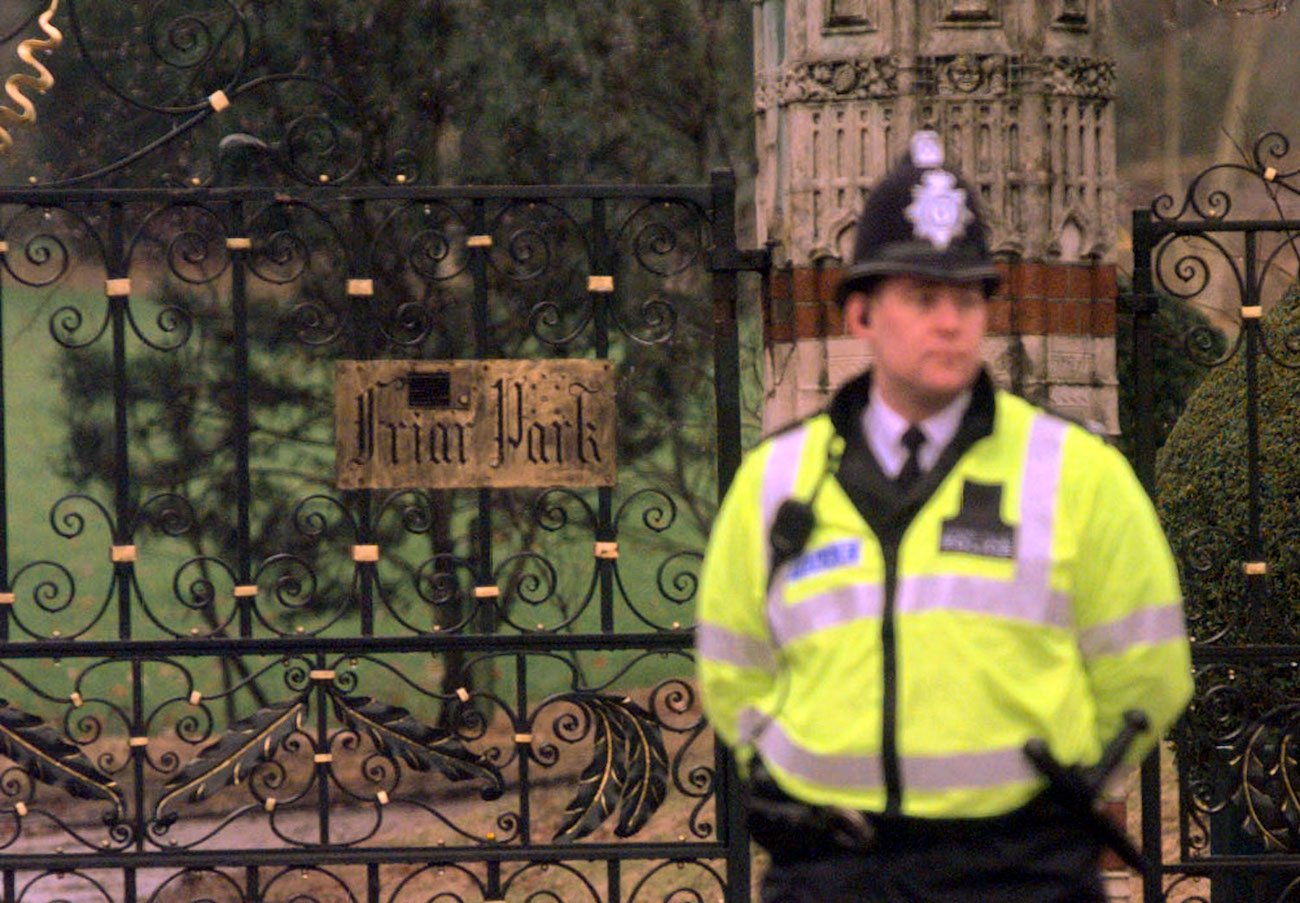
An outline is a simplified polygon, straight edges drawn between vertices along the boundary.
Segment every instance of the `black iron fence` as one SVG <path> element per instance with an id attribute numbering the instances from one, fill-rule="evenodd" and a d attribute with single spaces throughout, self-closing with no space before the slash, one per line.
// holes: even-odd
<path id="1" fill-rule="evenodd" d="M 1143 845 L 1161 866 L 1145 883 L 1145 900 L 1281 901 L 1300 898 L 1300 801 L 1296 749 L 1300 692 L 1300 471 L 1295 442 L 1300 433 L 1300 220 L 1293 204 L 1299 189 L 1287 139 L 1273 133 L 1259 140 L 1243 163 L 1218 165 L 1195 177 L 1181 205 L 1166 197 L 1134 215 L 1131 373 L 1135 451 L 1140 476 L 1152 491 L 1179 561 L 1193 642 L 1196 693 L 1191 708 L 1173 735 L 1172 757 L 1148 763 L 1142 774 Z M 1173 834 L 1177 841 L 1172 851 L 1161 843 Z"/>
<path id="2" fill-rule="evenodd" d="M 766 264 L 735 245 L 733 179 L 720 173 L 710 185 L 454 189 L 410 186 L 160 190 L 0 189 L 3 489 L 0 499 L 0 751 L 9 763 L 0 780 L 0 899 L 138 900 L 749 900 L 749 859 L 723 757 L 701 717 L 691 682 L 691 608 L 698 557 L 718 493 L 738 462 L 743 405 L 737 307 L 739 274 Z M 562 359 L 609 360 L 616 375 L 618 472 L 612 489 L 334 490 L 334 367 L 339 360 Z"/>

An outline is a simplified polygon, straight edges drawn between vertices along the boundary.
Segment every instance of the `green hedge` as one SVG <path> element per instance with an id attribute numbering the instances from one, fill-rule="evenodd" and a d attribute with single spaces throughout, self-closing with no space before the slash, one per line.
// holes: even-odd
<path id="1" fill-rule="evenodd" d="M 1191 634 L 1196 644 L 1207 648 L 1248 643 L 1294 643 L 1300 640 L 1300 434 L 1300 294 L 1294 289 L 1261 320 L 1261 340 L 1254 355 L 1248 355 L 1244 331 L 1236 347 L 1224 353 L 1194 393 L 1157 458 L 1156 504 L 1180 565 Z M 1239 790 L 1241 770 L 1227 771 L 1250 741 L 1249 727 L 1262 715 L 1280 705 L 1300 702 L 1300 671 L 1293 661 L 1264 665 L 1199 667 L 1196 698 L 1175 737 L 1180 765 L 1202 802 L 1222 802 Z M 1259 455 L 1260 538 L 1268 570 L 1258 604 L 1250 606 L 1244 563 L 1251 559 L 1248 518 L 1247 357 L 1256 360 Z M 1269 794 L 1267 777 L 1261 775 L 1260 789 Z"/>
<path id="2" fill-rule="evenodd" d="M 1214 367 L 1193 394 L 1158 457 L 1156 499 L 1162 521 L 1180 559 L 1189 611 L 1199 641 L 1205 642 L 1227 630 L 1222 642 L 1240 642 L 1245 636 L 1234 622 L 1247 588 L 1242 566 L 1248 551 L 1248 509 L 1246 343 L 1244 334 L 1226 362 Z M 1267 626 L 1272 642 L 1300 639 L 1299 575 L 1295 569 L 1300 522 L 1300 368 L 1300 294 L 1291 293 L 1262 320 L 1262 340 L 1256 354 L 1261 534 L 1271 573 L 1267 582 L 1273 607 L 1257 613 L 1268 622 L 1252 621 L 1253 630 Z"/>

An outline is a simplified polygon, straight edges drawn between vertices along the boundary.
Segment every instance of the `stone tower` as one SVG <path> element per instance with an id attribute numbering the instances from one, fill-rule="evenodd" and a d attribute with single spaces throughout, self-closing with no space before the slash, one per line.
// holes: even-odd
<path id="1" fill-rule="evenodd" d="M 868 191 L 905 151 L 912 131 L 931 128 L 944 138 L 946 156 L 978 191 L 991 226 L 990 242 L 1005 270 L 1004 290 L 991 303 L 987 360 L 998 382 L 1112 434 L 1117 432 L 1114 339 L 1115 140 L 1112 105 L 1115 71 L 1106 51 L 1110 0 L 754 0 L 759 238 L 772 243 L 778 270 L 769 285 L 765 324 L 767 375 L 766 427 L 776 427 L 823 405 L 833 388 L 867 364 L 861 344 L 844 336 L 833 294 L 840 266 L 849 259 L 857 214 Z"/>

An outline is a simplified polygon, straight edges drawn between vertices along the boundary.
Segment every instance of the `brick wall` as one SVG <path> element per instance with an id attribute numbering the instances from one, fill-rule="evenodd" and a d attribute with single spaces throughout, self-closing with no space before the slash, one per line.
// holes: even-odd
<path id="1" fill-rule="evenodd" d="M 1014 262 L 998 264 L 1004 276 L 1001 290 L 989 302 L 989 334 L 1031 336 L 1062 335 L 1112 337 L 1115 333 L 1116 270 L 1114 264 L 1100 263 L 1067 264 Z M 774 271 L 769 281 L 764 316 L 764 335 L 767 346 L 800 340 L 845 335 L 843 323 L 834 299 L 841 272 L 839 267 L 795 267 Z"/>

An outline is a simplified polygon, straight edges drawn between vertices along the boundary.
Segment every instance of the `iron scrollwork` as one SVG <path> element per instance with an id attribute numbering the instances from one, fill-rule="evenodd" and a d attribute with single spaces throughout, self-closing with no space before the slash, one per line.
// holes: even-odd
<path id="1" fill-rule="evenodd" d="M 577 793 L 565 809 L 563 822 L 555 837 L 556 841 L 573 841 L 589 834 L 607 819 L 618 813 L 614 836 L 629 837 L 639 831 L 662 803 L 667 793 L 668 755 L 653 716 L 631 700 L 598 693 L 564 695 L 556 700 L 576 707 L 581 716 L 563 716 L 556 730 L 568 743 L 590 734 L 594 754 L 579 776 Z"/>
<path id="2" fill-rule="evenodd" d="M 0 670 L 8 706 L 0 705 L 0 855 L 21 854 L 39 863 L 17 893 L 40 898 L 56 879 L 87 898 L 342 899 L 371 881 L 394 901 L 404 894 L 463 901 L 516 897 L 698 901 L 727 891 L 721 859 L 746 855 L 716 828 L 724 816 L 716 748 L 691 682 L 690 609 L 716 486 L 717 429 L 708 406 L 740 408 L 710 368 L 712 258 L 739 259 L 714 204 L 735 202 L 720 186 L 648 186 L 646 190 L 422 188 L 412 153 L 374 146 L 352 93 L 300 73 L 264 71 L 258 19 L 275 5 L 212 0 L 107 6 L 64 0 L 67 80 L 87 93 L 82 130 L 126 111 L 142 140 L 98 162 L 60 146 L 0 208 L 0 269 L 7 312 L 27 309 L 49 337 L 16 341 L 39 367 L 53 354 L 72 442 L 39 494 L 39 531 L 0 540 L 0 640 L 9 652 Z M 622 439 L 617 490 L 343 492 L 329 486 L 329 373 L 336 359 L 467 357 L 607 358 L 617 369 L 620 412 L 642 418 Z M 897 66 L 884 59 L 807 78 L 835 96 L 888 91 Z M 50 444 L 19 429 L 8 434 L 48 472 Z M 253 848 L 267 864 L 245 869 L 233 847 Z M 591 862 L 582 845 L 619 842 Z M 103 194 L 145 180 L 164 186 Z M 369 182 L 355 197 L 329 189 Z M 410 848 L 429 864 L 406 871 Z M 70 115 L 52 104 L 41 121 Z"/>
<path id="3" fill-rule="evenodd" d="M 82 643 L 167 641 L 168 649 L 85 662 L 34 679 L 24 666 L 3 671 L 54 711 L 29 723 L 61 738 L 63 758 L 121 793 L 107 825 L 87 829 L 78 796 L 22 757 L 12 757 L 5 784 L 26 808 L 0 847 L 26 851 L 37 820 L 76 850 L 165 857 L 172 850 L 207 856 L 247 833 L 282 854 L 322 849 L 309 874 L 329 884 L 328 850 L 384 843 L 414 819 L 429 844 L 473 863 L 473 850 L 516 844 L 548 862 L 591 840 L 705 845 L 720 850 L 715 750 L 690 683 L 689 623 L 700 555 L 693 539 L 708 519 L 712 452 L 707 435 L 696 453 L 671 450 L 704 474 L 629 471 L 624 489 L 499 493 L 487 517 L 471 493 L 348 493 L 300 483 L 280 508 L 261 508 L 250 479 L 250 518 L 242 524 L 219 484 L 89 485 L 53 500 L 45 529 L 68 553 L 17 561 L 9 576 L 14 598 L 0 613 L 9 637 L 55 658 Z M 70 297 L 50 319 L 57 353 L 81 355 L 99 369 L 102 400 L 145 384 L 132 368 L 113 370 L 112 351 L 129 341 L 130 361 L 176 378 L 244 327 L 260 336 L 248 353 L 328 363 L 367 336 L 372 355 L 436 342 L 429 317 L 459 317 L 474 330 L 475 290 L 523 304 L 511 322 L 487 323 L 497 336 L 527 332 L 516 351 L 591 342 L 623 366 L 620 403 L 635 407 L 664 399 L 676 349 L 703 285 L 708 218 L 699 198 L 667 202 L 651 193 L 649 201 L 603 200 L 608 226 L 591 236 L 590 200 L 535 204 L 517 197 L 376 204 L 373 232 L 344 226 L 327 201 L 284 196 L 231 207 L 170 197 L 115 212 L 94 206 L 26 207 L 6 219 L 5 273 L 25 287 L 66 290 L 90 271 L 139 273 L 126 293 Z M 147 449 L 151 440 L 130 425 L 182 413 L 173 395 L 138 396 L 124 435 L 129 449 Z M 366 648 L 330 664 L 305 662 L 364 619 Z M 204 452 L 235 474 L 234 433 L 210 432 Z M 208 422 L 234 425 L 238 394 L 211 394 Z M 417 246 L 380 250 L 405 222 L 429 227 Z M 198 869 L 157 879 L 226 887 L 225 871 Z M 243 279 L 247 321 L 214 303 Z M 655 438 L 628 434 L 630 460 L 649 459 Z M 519 327 L 548 320 L 536 297 L 554 297 L 559 329 Z M 375 296 L 346 295 L 349 279 L 374 275 Z M 562 692 L 529 676 L 551 666 L 566 673 Z M 328 800 L 324 825 L 303 820 Z M 405 318 L 400 306 L 415 301 L 424 319 Z M 649 631 L 640 646 L 621 636 L 628 629 Z M 613 293 L 587 281 L 611 273 Z M 261 518 L 277 527 L 252 543 Z M 554 638 L 565 653 L 529 644 Z M 327 686 L 310 673 L 338 669 Z M 426 651 L 413 666 L 410 639 Z M 502 725 L 528 741 L 502 740 Z M 486 888 L 496 879 L 467 867 Z M 661 871 L 639 893 L 665 881 Z"/>
<path id="4" fill-rule="evenodd" d="M 1266 197 L 1275 198 L 1279 195 L 1300 195 L 1300 186 L 1296 180 L 1300 173 L 1300 166 L 1287 168 L 1287 158 L 1291 151 L 1291 144 L 1286 135 L 1275 131 L 1265 133 L 1256 139 L 1242 162 L 1220 163 L 1210 166 L 1191 179 L 1180 203 L 1170 194 L 1162 194 L 1150 206 L 1158 220 L 1170 223 L 1195 218 L 1210 222 L 1227 220 L 1235 208 L 1230 190 L 1222 184 L 1226 176 L 1237 174 L 1248 187 L 1262 189 Z"/>
<path id="5" fill-rule="evenodd" d="M 163 833 L 179 819 L 178 809 L 181 804 L 202 802 L 226 788 L 254 778 L 259 767 L 273 761 L 294 735 L 310 732 L 305 720 L 310 711 L 309 699 L 305 696 L 265 708 L 231 725 L 221 737 L 198 752 L 197 756 L 170 778 L 153 809 L 152 822 L 157 833 Z M 469 751 L 452 732 L 420 723 L 404 709 L 364 697 L 346 696 L 334 691 L 327 691 L 336 718 L 358 737 L 366 737 L 377 754 L 394 766 L 400 763 L 419 773 L 435 768 L 451 781 L 473 780 L 482 784 L 480 795 L 485 800 L 497 799 L 503 791 L 503 778 L 495 766 Z M 275 808 L 269 796 L 260 801 L 269 813 Z"/>
<path id="6" fill-rule="evenodd" d="M 0 751 L 20 767 L 26 775 L 36 781 L 60 788 L 74 798 L 107 802 L 110 808 L 104 815 L 105 824 L 119 824 L 125 815 L 126 803 L 119 784 L 88 760 L 79 747 L 68 742 L 61 733 L 40 718 L 4 702 L 0 706 Z"/>
<path id="7" fill-rule="evenodd" d="M 1300 760 L 1297 756 L 1296 743 L 1300 736 L 1300 706 L 1291 705 L 1279 708 L 1267 713 L 1245 731 L 1231 763 L 1237 775 L 1233 800 L 1244 814 L 1242 826 L 1247 835 L 1258 838 L 1269 851 L 1293 851 L 1299 848 L 1300 836 Z"/>
<path id="8" fill-rule="evenodd" d="M 1193 376 L 1173 416 L 1182 415 L 1158 454 L 1149 446 L 1138 463 L 1156 474 L 1155 497 L 1178 559 L 1193 651 L 1195 689 L 1191 706 L 1171 736 L 1177 775 L 1178 857 L 1162 854 L 1167 894 L 1209 899 L 1198 868 L 1210 862 L 1215 881 L 1233 882 L 1249 873 L 1254 899 L 1289 899 L 1295 888 L 1287 870 L 1300 859 L 1296 744 L 1300 671 L 1292 650 L 1298 622 L 1292 602 L 1297 578 L 1290 446 L 1295 420 L 1289 385 L 1300 362 L 1293 266 L 1300 263 L 1300 222 L 1295 217 L 1300 173 L 1285 135 L 1267 133 L 1241 153 L 1241 161 L 1213 165 L 1194 177 L 1182 197 L 1162 196 L 1146 211 L 1135 212 L 1135 250 L 1150 270 L 1135 272 L 1135 287 L 1164 296 L 1157 307 L 1178 329 L 1147 319 L 1144 327 L 1166 326 L 1171 366 Z M 1148 782 L 1142 805 L 1147 829 L 1156 830 L 1172 781 Z M 1269 854 L 1274 873 L 1255 869 L 1253 856 Z M 1150 372 L 1150 360 L 1136 365 Z"/>
<path id="9" fill-rule="evenodd" d="M 261 104 L 281 108 L 286 114 L 281 122 L 266 121 L 262 136 L 244 133 L 213 140 L 207 164 L 176 179 L 194 186 L 238 179 L 250 171 L 250 157 L 268 162 L 277 175 L 302 184 L 345 183 L 366 174 L 387 182 L 401 167 L 395 160 L 376 166 L 362 127 L 365 113 L 331 82 L 299 73 L 252 73 L 250 56 L 257 43 L 249 7 L 223 0 L 183 6 L 162 2 L 125 10 L 118 17 L 100 15 L 83 0 L 67 0 L 71 43 L 86 79 L 101 91 L 110 104 L 157 122 L 152 140 L 115 160 L 80 171 L 56 173 L 42 182 L 62 186 L 93 184 L 128 175 L 139 162 L 158 156 L 187 141 L 198 145 L 205 130 L 232 109 L 258 110 Z M 147 70 L 153 77 L 138 77 Z"/>

